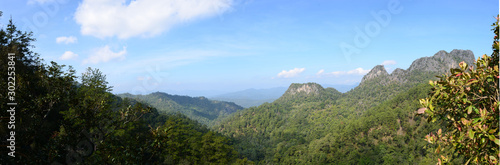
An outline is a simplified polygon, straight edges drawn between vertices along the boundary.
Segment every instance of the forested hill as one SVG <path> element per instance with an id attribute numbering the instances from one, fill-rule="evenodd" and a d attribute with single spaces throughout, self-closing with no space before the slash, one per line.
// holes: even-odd
<path id="1" fill-rule="evenodd" d="M 191 119 L 195 120 L 203 124 L 208 125 L 212 125 L 214 121 L 219 118 L 226 116 L 244 108 L 231 102 L 220 101 L 210 100 L 204 97 L 192 97 L 186 96 L 172 95 L 165 93 L 160 92 L 156 92 L 147 95 L 143 95 L 121 94 L 117 95 L 123 98 L 131 98 L 139 100 L 145 102 L 158 109 L 159 113 L 165 113 L 169 114 L 180 113 L 185 115 Z"/>
<path id="2" fill-rule="evenodd" d="M 88 68 L 79 77 L 71 66 L 60 65 L 53 61 L 47 64 L 40 58 L 39 54 L 32 51 L 33 45 L 32 33 L 28 33 L 17 30 L 11 19 L 5 27 L 0 27 L 0 73 L 11 72 L 9 81 L 0 81 L 0 99 L 2 103 L 0 109 L 12 111 L 0 113 L 0 135 L 2 139 L 0 153 L 0 164 L 183 164 L 250 164 L 245 158 L 241 159 L 231 144 L 231 139 L 220 134 L 210 130 L 205 126 L 180 114 L 161 114 L 154 108 L 139 101 L 128 99 L 122 99 L 112 94 L 105 75 L 97 69 Z M 193 104 L 212 108 L 217 113 L 223 114 L 232 112 L 242 107 L 229 103 L 217 103 L 206 101 L 201 98 L 191 100 L 181 97 L 166 97 L 162 99 L 169 99 L 181 105 L 186 106 Z M 4 100 L 16 101 L 13 105 L 5 104 Z M 152 96 L 164 96 L 158 93 Z M 196 110 L 196 106 L 191 106 Z"/>
<path id="3" fill-rule="evenodd" d="M 474 60 L 474 54 L 469 50 L 463 50 L 455 49 L 448 53 L 443 50 L 439 51 L 432 56 L 419 58 L 412 62 L 412 63 L 408 69 L 403 69 L 397 68 L 390 74 L 388 74 L 383 65 L 378 65 L 371 69 L 369 73 L 364 76 L 359 86 L 348 92 L 343 94 L 343 98 L 339 99 L 340 103 L 348 103 L 343 105 L 352 108 L 360 113 L 368 108 L 376 105 L 395 96 L 399 93 L 405 91 L 422 83 L 428 83 L 429 80 L 437 80 L 436 76 L 440 76 L 446 73 L 449 73 L 451 68 L 457 68 L 459 63 L 463 61 L 469 64 L 473 64 Z"/>
<path id="4" fill-rule="evenodd" d="M 312 82 L 303 84 L 297 83 L 293 83 L 282 96 L 275 101 L 275 103 L 285 104 L 289 102 L 301 103 L 302 102 L 308 102 L 322 100 L 334 100 L 339 97 L 342 93 L 333 88 L 324 88 L 320 85 L 316 83 L 310 83 Z"/>
<path id="5" fill-rule="evenodd" d="M 228 93 L 211 97 L 210 98 L 210 99 L 223 101 L 233 102 L 246 108 L 254 106 L 258 106 L 266 102 L 272 102 L 278 98 L 285 92 L 287 88 L 285 87 L 274 87 L 276 88 L 262 89 L 254 89 L 254 88 L 236 92 Z"/>
<path id="6" fill-rule="evenodd" d="M 359 86 L 348 92 L 343 94 L 332 88 L 324 88 L 315 83 L 297 84 L 292 84 L 282 97 L 271 103 L 264 104 L 258 107 L 252 107 L 235 113 L 213 128 L 225 135 L 236 138 L 235 146 L 239 153 L 260 164 L 397 164 L 426 164 L 433 163 L 437 156 L 426 151 L 432 149 L 424 139 L 425 135 L 440 128 L 441 126 L 428 124 L 421 116 L 416 116 L 415 111 L 420 107 L 418 99 L 426 97 L 431 87 L 426 83 L 431 79 L 436 79 L 436 75 L 444 74 L 452 68 L 457 67 L 459 62 L 463 61 L 472 64 L 474 56 L 470 50 L 454 50 L 450 53 L 440 51 L 431 57 L 426 57 L 415 60 L 408 70 L 397 69 L 389 75 L 383 66 L 376 66 L 365 76 Z"/>

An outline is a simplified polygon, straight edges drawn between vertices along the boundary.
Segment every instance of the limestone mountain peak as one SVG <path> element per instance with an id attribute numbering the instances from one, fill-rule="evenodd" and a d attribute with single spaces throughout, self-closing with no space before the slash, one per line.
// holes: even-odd
<path id="1" fill-rule="evenodd" d="M 370 72 L 365 75 L 362 79 L 362 83 L 364 81 L 370 80 L 368 79 L 373 79 L 373 78 L 381 76 L 385 76 L 389 75 L 384 66 L 382 65 L 378 65 L 376 66 L 370 70 Z"/>
<path id="2" fill-rule="evenodd" d="M 399 68 L 395 69 L 389 76 L 383 65 L 378 65 L 373 68 L 369 73 L 364 76 L 360 84 L 363 85 L 366 81 L 371 80 L 377 77 L 387 77 L 376 81 L 381 84 L 388 84 L 392 82 L 397 82 L 402 83 L 410 81 L 409 76 L 414 75 L 414 77 L 420 73 L 425 72 L 432 72 L 436 75 L 449 72 L 450 68 L 457 68 L 459 63 L 463 61 L 469 64 L 473 64 L 475 58 L 473 52 L 469 50 L 454 49 L 449 53 L 443 50 L 439 51 L 430 57 L 423 57 L 413 61 L 409 68 L 405 70 Z"/>
<path id="3" fill-rule="evenodd" d="M 316 83 L 302 83 L 304 84 L 298 83 L 294 83 L 292 84 L 291 84 L 287 91 L 286 91 L 284 95 L 295 95 L 300 93 L 303 94 L 310 95 L 315 94 L 319 94 L 320 92 L 321 91 L 325 89 L 320 85 Z"/>

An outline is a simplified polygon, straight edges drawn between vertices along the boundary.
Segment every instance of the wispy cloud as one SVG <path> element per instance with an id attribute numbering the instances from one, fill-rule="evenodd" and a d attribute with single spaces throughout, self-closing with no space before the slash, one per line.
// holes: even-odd
<path id="1" fill-rule="evenodd" d="M 62 37 L 57 37 L 56 39 L 56 43 L 60 44 L 61 43 L 68 44 L 72 43 L 76 43 L 77 39 L 76 37 L 72 36 L 67 37 L 65 36 L 60 36 Z"/>
<path id="2" fill-rule="evenodd" d="M 303 72 L 306 69 L 304 68 L 295 68 L 293 69 L 288 71 L 284 70 L 282 72 L 278 73 L 277 77 L 280 78 L 291 78 L 299 76 L 299 74 Z"/>
<path id="3" fill-rule="evenodd" d="M 38 4 L 42 4 L 54 2 L 57 0 L 28 0 L 27 4 L 32 5 L 38 3 Z"/>
<path id="4" fill-rule="evenodd" d="M 322 69 L 318 71 L 316 75 L 320 75 L 324 73 L 324 69 Z"/>
<path id="5" fill-rule="evenodd" d="M 158 70 L 165 70 L 178 67 L 192 64 L 198 62 L 206 60 L 211 58 L 232 56 L 239 55 L 232 52 L 228 52 L 213 50 L 178 50 L 176 51 L 172 51 L 154 55 L 150 57 L 144 59 L 138 60 L 123 66 L 117 66 L 121 69 L 115 69 L 117 73 L 119 72 L 126 71 L 131 73 L 140 72 L 144 70 L 149 67 L 157 66 L 161 69 Z M 148 66 L 143 65 L 148 63 Z"/>
<path id="6" fill-rule="evenodd" d="M 110 49 L 108 45 L 105 46 L 97 49 L 96 49 L 91 56 L 83 61 L 84 64 L 91 63 L 91 64 L 95 64 L 103 62 L 107 62 L 114 59 L 123 59 L 126 57 L 124 57 L 127 53 L 126 47 L 122 47 L 124 48 L 122 50 L 118 52 L 114 52 L 111 50 Z"/>
<path id="7" fill-rule="evenodd" d="M 383 61 L 381 65 L 393 65 L 397 64 L 397 62 L 393 60 L 385 60 L 387 61 Z"/>
<path id="8" fill-rule="evenodd" d="M 90 35 L 101 38 L 116 36 L 123 39 L 136 36 L 155 36 L 175 25 L 201 18 L 213 16 L 227 11 L 232 6 L 232 0 L 135 0 L 127 4 L 124 0 L 119 1 L 113 0 L 83 0 L 78 7 L 75 14 L 75 19 L 77 23 L 81 25 L 81 33 L 84 35 Z"/>
<path id="9" fill-rule="evenodd" d="M 346 71 L 335 71 L 326 73 L 325 74 L 324 69 L 320 69 L 322 70 L 318 71 L 317 76 L 321 77 L 322 76 L 334 76 L 351 75 L 363 75 L 367 74 L 370 70 L 366 70 L 362 68 L 355 68 L 357 69 Z"/>
<path id="10" fill-rule="evenodd" d="M 75 52 L 70 51 L 66 51 L 59 59 L 63 60 L 67 60 L 77 58 L 78 56 L 78 54 L 73 53 Z"/>

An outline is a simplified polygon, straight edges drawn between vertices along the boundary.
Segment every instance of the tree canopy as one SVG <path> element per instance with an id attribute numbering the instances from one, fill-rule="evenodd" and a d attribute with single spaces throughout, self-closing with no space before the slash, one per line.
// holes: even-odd
<path id="1" fill-rule="evenodd" d="M 438 160 L 439 164 L 446 163 L 455 158 L 459 155 L 463 155 L 467 160 L 466 164 L 471 162 L 477 164 L 499 164 L 499 149 L 500 145 L 499 134 L 499 82 L 498 47 L 498 16 L 493 29 L 495 34 L 492 57 L 484 55 L 473 64 L 468 64 L 463 62 L 459 64 L 460 68 L 450 70 L 450 74 L 442 75 L 438 81 L 430 81 L 429 84 L 433 87 L 429 97 L 419 100 L 422 106 L 421 113 L 425 111 L 430 122 L 441 122 L 445 124 L 446 128 L 437 130 L 437 133 L 432 133 L 426 136 L 426 140 L 430 143 L 439 146 L 434 152 L 439 153 L 445 150 L 454 150 L 457 152 L 450 155 L 443 154 Z"/>
<path id="2" fill-rule="evenodd" d="M 9 128 L 3 124 L 0 128 L 0 134 L 4 140 L 10 137 L 11 131 L 15 131 L 15 153 L 11 156 L 7 154 L 10 150 L 4 144 L 8 143 L 3 140 L 0 158 L 2 164 L 141 164 L 147 163 L 156 164 L 248 164 L 252 163 L 239 155 L 233 148 L 231 139 L 208 129 L 207 127 L 180 114 L 160 114 L 157 109 L 139 101 L 131 99 L 123 99 L 112 94 L 105 75 L 98 69 L 88 68 L 81 76 L 77 76 L 75 70 L 70 66 L 60 65 L 55 62 L 46 65 L 38 54 L 32 51 L 34 39 L 32 33 L 20 32 L 11 19 L 6 28 L 0 30 L 0 73 L 5 74 L 0 82 L 0 91 L 1 109 L 8 109 L 7 100 L 18 103 L 15 109 L 15 128 Z M 1 123 L 9 123 L 11 116 L 10 112 L 2 111 L 0 118 Z M 9 91 L 7 83 L 15 83 L 15 90 Z M 7 73 L 13 73 L 8 81 Z M 16 91 L 11 95 L 6 93 Z M 10 96 L 16 99 L 9 100 Z"/>

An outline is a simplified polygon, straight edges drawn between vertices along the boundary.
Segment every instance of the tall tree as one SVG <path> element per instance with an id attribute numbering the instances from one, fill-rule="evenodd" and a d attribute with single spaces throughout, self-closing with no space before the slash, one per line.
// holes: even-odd
<path id="1" fill-rule="evenodd" d="M 460 69 L 451 69 L 451 75 L 444 75 L 437 81 L 430 81 L 430 84 L 433 88 L 428 98 L 422 99 L 419 101 L 424 108 L 419 109 L 419 113 L 425 113 L 429 115 L 428 120 L 432 122 L 440 121 L 446 125 L 446 129 L 439 129 L 437 133 L 426 135 L 426 140 L 430 143 L 437 145 L 436 153 L 451 149 L 457 152 L 450 156 L 442 155 L 438 160 L 438 164 L 445 163 L 459 155 L 464 155 L 467 161 L 466 164 L 472 162 L 476 164 L 499 164 L 499 149 L 500 145 L 499 134 L 499 87 L 498 44 L 498 16 L 493 30 L 495 33 L 492 58 L 486 55 L 486 54 L 479 58 L 473 67 L 463 62 L 459 64 Z"/>
<path id="2" fill-rule="evenodd" d="M 499 63 L 499 15 L 497 15 L 496 20 L 496 22 L 492 24 L 493 28 L 491 30 L 494 32 L 495 36 L 493 40 L 493 42 L 492 46 L 493 52 L 491 56 L 492 58 L 491 62 L 494 64 L 490 66 L 498 65 Z"/>

